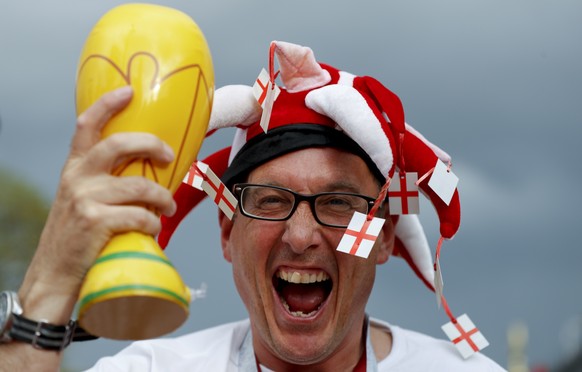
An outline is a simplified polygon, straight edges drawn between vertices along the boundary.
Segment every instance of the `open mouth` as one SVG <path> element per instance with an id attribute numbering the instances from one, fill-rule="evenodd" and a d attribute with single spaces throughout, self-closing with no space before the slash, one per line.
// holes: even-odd
<path id="1" fill-rule="evenodd" d="M 308 273 L 301 273 L 296 271 L 290 270 L 279 269 L 273 277 L 273 284 L 280 298 L 283 305 L 291 315 L 305 318 L 314 316 L 325 302 L 331 292 L 333 285 L 328 274 L 323 271 L 312 272 Z"/>

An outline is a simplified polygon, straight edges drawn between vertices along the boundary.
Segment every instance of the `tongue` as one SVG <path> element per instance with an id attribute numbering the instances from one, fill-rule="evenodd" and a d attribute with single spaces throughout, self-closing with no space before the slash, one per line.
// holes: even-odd
<path id="1" fill-rule="evenodd" d="M 281 294 L 283 298 L 289 306 L 290 311 L 299 311 L 305 314 L 307 314 L 317 309 L 324 300 L 325 298 L 325 291 L 322 285 L 318 284 L 295 284 L 289 283 L 284 286 L 281 291 Z"/>

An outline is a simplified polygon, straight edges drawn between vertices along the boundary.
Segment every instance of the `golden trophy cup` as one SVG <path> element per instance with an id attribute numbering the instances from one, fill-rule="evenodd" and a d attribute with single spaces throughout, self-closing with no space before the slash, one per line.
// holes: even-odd
<path id="1" fill-rule="evenodd" d="M 160 166 L 147 159 L 130 159 L 113 171 L 116 176 L 145 176 L 175 192 L 196 157 L 205 136 L 211 111 L 214 88 L 214 79 L 211 56 L 204 35 L 192 19 L 180 11 L 162 6 L 143 4 L 128 4 L 114 8 L 103 16 L 94 27 L 85 43 L 78 66 L 76 92 L 76 106 L 78 114 L 82 113 L 105 93 L 130 84 L 134 92 L 133 99 L 125 109 L 111 119 L 102 132 L 103 138 L 118 132 L 150 132 L 172 146 L 175 153 L 175 160 L 167 166 Z M 115 235 L 104 248 L 86 276 L 79 298 L 78 315 L 81 326 L 94 335 L 114 339 L 133 340 L 157 337 L 175 330 L 187 319 L 189 311 L 190 292 L 153 237 L 136 232 Z"/>

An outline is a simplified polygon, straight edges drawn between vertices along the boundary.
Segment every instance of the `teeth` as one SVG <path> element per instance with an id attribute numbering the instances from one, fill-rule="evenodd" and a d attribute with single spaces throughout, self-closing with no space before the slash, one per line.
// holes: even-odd
<path id="1" fill-rule="evenodd" d="M 289 282 L 294 283 L 301 283 L 301 275 L 297 272 L 293 272 L 293 274 L 288 279 Z"/>
<path id="2" fill-rule="evenodd" d="M 319 309 L 319 308 L 307 314 L 304 313 L 300 311 L 291 311 L 288 304 L 287 304 L 283 298 L 281 298 L 281 300 L 284 306 L 288 312 L 292 315 L 296 317 L 300 317 L 305 318 L 315 315 Z"/>
<path id="3" fill-rule="evenodd" d="M 306 284 L 319 282 L 329 280 L 329 276 L 325 272 L 321 271 L 317 274 L 313 273 L 312 274 L 304 273 L 302 274 L 296 271 L 292 272 L 282 271 L 284 270 L 279 270 L 276 276 L 281 279 L 287 281 L 291 283 L 302 284 Z"/>
<path id="4" fill-rule="evenodd" d="M 280 279 L 291 283 L 300 284 L 307 284 L 325 281 L 330 280 L 330 276 L 323 271 L 319 271 L 316 273 L 300 273 L 296 271 L 289 271 L 279 270 L 276 275 Z M 316 309 L 307 314 L 301 311 L 291 311 L 289 307 L 284 298 L 280 296 L 282 303 L 288 312 L 290 314 L 296 317 L 305 318 L 311 317 L 315 315 L 319 310 L 319 308 Z"/>

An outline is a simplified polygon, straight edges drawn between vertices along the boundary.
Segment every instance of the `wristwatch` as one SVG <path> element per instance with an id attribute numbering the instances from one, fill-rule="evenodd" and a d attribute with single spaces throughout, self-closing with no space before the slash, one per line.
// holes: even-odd
<path id="1" fill-rule="evenodd" d="M 0 342 L 3 343 L 10 342 L 11 340 L 9 333 L 12 328 L 13 324 L 13 315 L 21 315 L 23 311 L 20 305 L 17 294 L 11 291 L 4 291 L 0 293 Z"/>
<path id="2" fill-rule="evenodd" d="M 0 294 L 0 343 L 6 343 L 14 341 L 19 341 L 29 343 L 35 348 L 51 350 L 62 350 L 66 347 L 73 341 L 84 341 L 98 338 L 91 335 L 77 325 L 76 321 L 71 320 L 65 325 L 54 325 L 43 320 L 37 321 L 28 319 L 22 316 L 23 310 L 20 304 L 17 293 L 10 291 L 2 291 Z"/>

